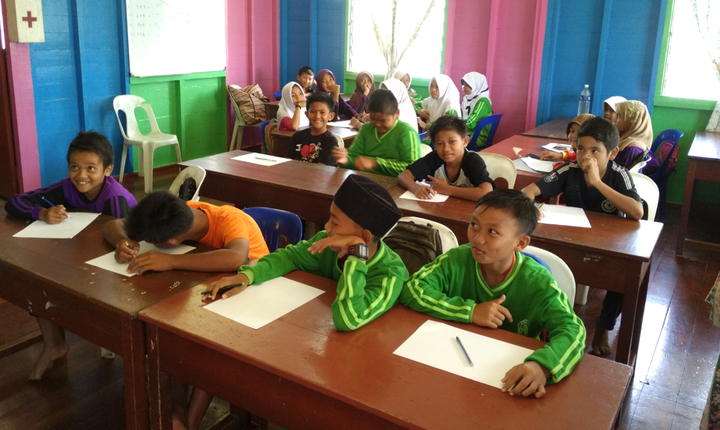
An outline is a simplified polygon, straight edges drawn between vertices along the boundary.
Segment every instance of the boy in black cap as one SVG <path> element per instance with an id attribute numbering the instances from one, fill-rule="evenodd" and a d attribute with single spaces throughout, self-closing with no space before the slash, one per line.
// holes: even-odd
<path id="1" fill-rule="evenodd" d="M 380 240 L 397 222 L 402 215 L 387 190 L 372 180 L 359 175 L 349 175 L 335 195 L 330 210 L 330 218 L 323 230 L 309 240 L 292 245 L 261 258 L 254 267 L 246 265 L 241 267 L 236 275 L 211 283 L 208 288 L 212 290 L 211 298 L 215 299 L 218 289 L 227 285 L 242 283 L 245 285 L 224 293 L 221 298 L 227 298 L 242 291 L 247 285 L 260 283 L 283 275 L 295 270 L 301 270 L 338 281 L 336 298 L 332 305 L 333 320 L 336 328 L 342 331 L 354 330 L 375 319 L 394 305 L 409 275 L 401 258 Z"/>

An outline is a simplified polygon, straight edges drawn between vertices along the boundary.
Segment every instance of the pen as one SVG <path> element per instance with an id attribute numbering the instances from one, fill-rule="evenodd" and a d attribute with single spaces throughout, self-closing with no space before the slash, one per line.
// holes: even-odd
<path id="1" fill-rule="evenodd" d="M 262 160 L 272 162 L 277 162 L 278 160 L 271 159 L 260 157 L 255 157 L 255 159 L 260 160 Z"/>
<path id="2" fill-rule="evenodd" d="M 51 202 L 43 196 L 42 195 L 41 199 L 52 207 L 57 207 L 56 205 Z M 70 218 L 70 216 L 71 215 L 67 214 L 67 218 Z"/>
<path id="3" fill-rule="evenodd" d="M 236 283 L 238 284 L 233 284 L 223 287 L 222 287 L 218 290 L 217 294 L 221 295 L 226 292 L 232 289 L 238 287 L 246 285 L 243 283 Z M 201 292 L 201 295 L 208 295 L 212 293 L 212 290 L 207 290 L 209 291 L 205 291 Z"/>
<path id="4" fill-rule="evenodd" d="M 469 356 L 460 339 L 457 335 L 456 337 L 456 340 L 463 352 L 467 360 L 470 367 L 474 367 L 474 365 Z"/>
<path id="5" fill-rule="evenodd" d="M 430 184 L 430 188 L 432 188 L 434 183 L 434 181 L 431 181 Z"/>

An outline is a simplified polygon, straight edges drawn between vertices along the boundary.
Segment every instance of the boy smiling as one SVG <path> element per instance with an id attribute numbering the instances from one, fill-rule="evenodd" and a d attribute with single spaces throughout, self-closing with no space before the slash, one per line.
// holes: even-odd
<path id="1" fill-rule="evenodd" d="M 329 93 L 316 91 L 307 98 L 307 109 L 306 114 L 310 124 L 310 128 L 301 130 L 293 134 L 286 156 L 292 159 L 313 163 L 322 163 L 333 167 L 335 163 L 332 153 L 333 148 L 338 146 L 337 139 L 333 133 L 328 131 L 327 125 L 334 117 L 334 101 Z"/>

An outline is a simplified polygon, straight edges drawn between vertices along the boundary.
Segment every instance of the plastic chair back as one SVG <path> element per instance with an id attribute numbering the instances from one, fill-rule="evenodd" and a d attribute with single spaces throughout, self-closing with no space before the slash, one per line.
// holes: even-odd
<path id="1" fill-rule="evenodd" d="M 270 252 L 273 252 L 278 249 L 280 236 L 286 236 L 291 244 L 296 244 L 302 239 L 303 229 L 301 219 L 294 213 L 277 209 L 261 207 L 244 208 L 244 212 L 252 217 L 258 225 L 262 233 Z"/>
<path id="2" fill-rule="evenodd" d="M 651 150 L 655 155 L 663 141 L 673 141 L 673 145 L 668 153 L 668 155 L 659 166 L 656 172 L 648 175 L 658 186 L 660 193 L 659 205 L 661 209 L 661 220 L 665 220 L 665 214 L 667 187 L 667 179 L 670 173 L 668 169 L 670 158 L 684 133 L 678 130 L 672 129 L 668 129 L 659 134 L 653 143 Z"/>
<path id="3" fill-rule="evenodd" d="M 640 173 L 645 166 L 646 166 L 648 162 L 647 158 L 642 161 L 638 163 L 635 164 L 632 168 L 628 169 L 629 172 L 634 173 Z"/>
<path id="4" fill-rule="evenodd" d="M 421 157 L 423 157 L 432 152 L 433 150 L 430 145 L 424 144 L 425 143 L 420 143 Z"/>
<path id="5" fill-rule="evenodd" d="M 171 185 L 169 189 L 169 192 L 177 196 L 179 196 L 180 188 L 184 181 L 189 178 L 194 178 L 196 185 L 196 191 L 191 200 L 194 201 L 199 201 L 199 192 L 206 175 L 205 169 L 199 166 L 189 166 L 180 172 Z"/>
<path id="6" fill-rule="evenodd" d="M 247 124 L 246 123 L 240 112 L 240 110 L 230 91 L 230 88 L 240 89 L 242 88 L 236 85 L 227 85 L 226 91 L 227 89 L 227 91 L 235 113 L 236 119 L 236 123 L 239 123 L 240 126 L 244 126 Z"/>
<path id="7" fill-rule="evenodd" d="M 477 140 L 482 130 L 488 125 L 490 125 L 490 129 L 486 140 L 485 149 L 493 144 L 493 139 L 503 114 L 495 114 L 484 118 L 479 121 L 473 134 L 468 145 L 468 150 L 476 150 Z"/>
<path id="8" fill-rule="evenodd" d="M 576 285 L 573 273 L 565 262 L 555 254 L 540 248 L 532 246 L 527 246 L 522 252 L 526 254 L 531 254 L 538 257 L 544 261 L 555 279 L 561 291 L 562 291 L 566 294 L 571 306 L 575 303 Z"/>
<path id="9" fill-rule="evenodd" d="M 146 101 L 141 97 L 134 95 L 119 95 L 114 98 L 113 105 L 122 135 L 126 139 L 131 139 L 141 135 L 135 114 L 135 108 L 139 107 Z M 124 127 L 119 116 L 119 111 L 123 111 L 126 117 L 126 127 Z"/>
<path id="10" fill-rule="evenodd" d="M 477 153 L 484 159 L 490 178 L 494 180 L 498 178 L 502 178 L 506 180 L 508 184 L 508 189 L 512 189 L 515 185 L 517 174 L 517 169 L 513 162 L 507 157 L 503 155 L 481 151 Z"/>
<path id="11" fill-rule="evenodd" d="M 279 92 L 274 92 L 273 95 L 276 101 L 279 101 L 281 97 L 282 93 L 281 91 Z"/>
<path id="12" fill-rule="evenodd" d="M 660 192 L 656 183 L 650 178 L 642 173 L 630 172 L 632 178 L 638 193 L 644 202 L 644 219 L 654 221 L 656 215 L 660 197 Z"/>
<path id="13" fill-rule="evenodd" d="M 424 218 L 416 217 L 402 217 L 399 221 L 411 221 L 417 224 L 421 225 L 425 225 L 429 224 L 439 232 L 440 236 L 442 242 L 443 252 L 446 252 L 451 249 L 459 245 L 458 241 L 454 233 L 446 226 L 440 223 L 430 220 Z"/>
<path id="14" fill-rule="evenodd" d="M 651 147 L 651 152 L 656 153 L 659 148 L 660 144 L 665 141 L 669 141 L 678 142 L 683 137 L 684 133 L 681 131 L 674 129 L 668 129 L 661 132 L 655 139 Z"/>
<path id="15" fill-rule="evenodd" d="M 337 144 L 338 148 L 344 148 L 344 140 L 337 134 L 333 133 L 333 134 L 337 141 Z"/>

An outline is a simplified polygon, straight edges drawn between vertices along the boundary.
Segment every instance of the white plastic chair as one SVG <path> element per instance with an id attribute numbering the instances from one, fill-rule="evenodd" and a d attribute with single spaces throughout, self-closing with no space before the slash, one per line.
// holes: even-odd
<path id="1" fill-rule="evenodd" d="M 477 153 L 483 158 L 487 168 L 489 176 L 494 180 L 498 178 L 504 178 L 508 184 L 508 189 L 513 189 L 516 181 L 517 173 L 516 165 L 507 157 L 503 155 L 481 151 Z"/>
<path id="2" fill-rule="evenodd" d="M 565 262 L 555 254 L 540 248 L 532 246 L 527 246 L 523 251 L 524 253 L 535 255 L 546 263 L 557 283 L 559 288 L 566 294 L 571 305 L 575 303 L 576 285 L 573 273 Z"/>
<path id="3" fill-rule="evenodd" d="M 627 170 L 630 172 L 635 173 L 640 173 L 641 169 L 645 167 L 647 165 L 647 161 L 645 160 L 635 164 L 634 166 Z"/>
<path id="4" fill-rule="evenodd" d="M 421 157 L 423 157 L 428 154 L 432 152 L 433 150 L 430 146 L 422 143 L 420 145 L 421 153 Z"/>
<path id="5" fill-rule="evenodd" d="M 402 217 L 399 221 L 411 221 L 417 224 L 421 225 L 425 225 L 429 224 L 439 232 L 442 243 L 443 251 L 444 253 L 453 248 L 459 246 L 458 241 L 454 233 L 446 226 L 440 223 L 426 219 L 418 217 Z"/>
<path id="6" fill-rule="evenodd" d="M 182 161 L 179 143 L 176 135 L 161 133 L 151 106 L 145 103 L 143 98 L 133 95 L 119 95 L 114 98 L 113 105 L 124 140 L 119 179 L 122 183 L 124 172 L 128 146 L 138 146 L 138 157 L 139 165 L 138 172 L 139 176 L 144 177 L 145 193 L 151 192 L 153 187 L 153 155 L 156 148 L 169 145 L 175 145 L 177 161 Z M 139 107 L 146 111 L 152 131 L 146 135 L 141 134 L 135 114 L 135 109 Z M 127 130 L 124 129 L 118 113 L 120 111 L 124 111 L 126 118 Z"/>
<path id="7" fill-rule="evenodd" d="M 254 125 L 248 125 L 245 121 L 240 112 L 239 108 L 230 91 L 231 87 L 235 89 L 241 89 L 241 87 L 236 85 L 227 85 L 227 91 L 235 113 L 235 117 L 236 117 L 229 149 L 231 151 L 242 148 L 242 143 L 244 131 L 244 127 L 248 126 L 251 127 L 259 127 L 259 123 Z"/>
<path id="8" fill-rule="evenodd" d="M 344 148 L 344 140 L 337 134 L 333 133 L 337 141 L 337 144 L 338 148 Z"/>
<path id="9" fill-rule="evenodd" d="M 199 166 L 189 166 L 180 172 L 173 182 L 169 189 L 169 192 L 177 196 L 179 195 L 181 185 L 188 178 L 194 178 L 196 185 L 196 191 L 191 200 L 194 201 L 199 201 L 199 191 L 206 175 L 205 169 Z"/>
<path id="10" fill-rule="evenodd" d="M 646 203 L 648 207 L 647 220 L 654 221 L 657 210 L 660 194 L 657 184 L 649 177 L 641 173 L 629 172 L 634 182 L 637 191 L 640 196 Z"/>

